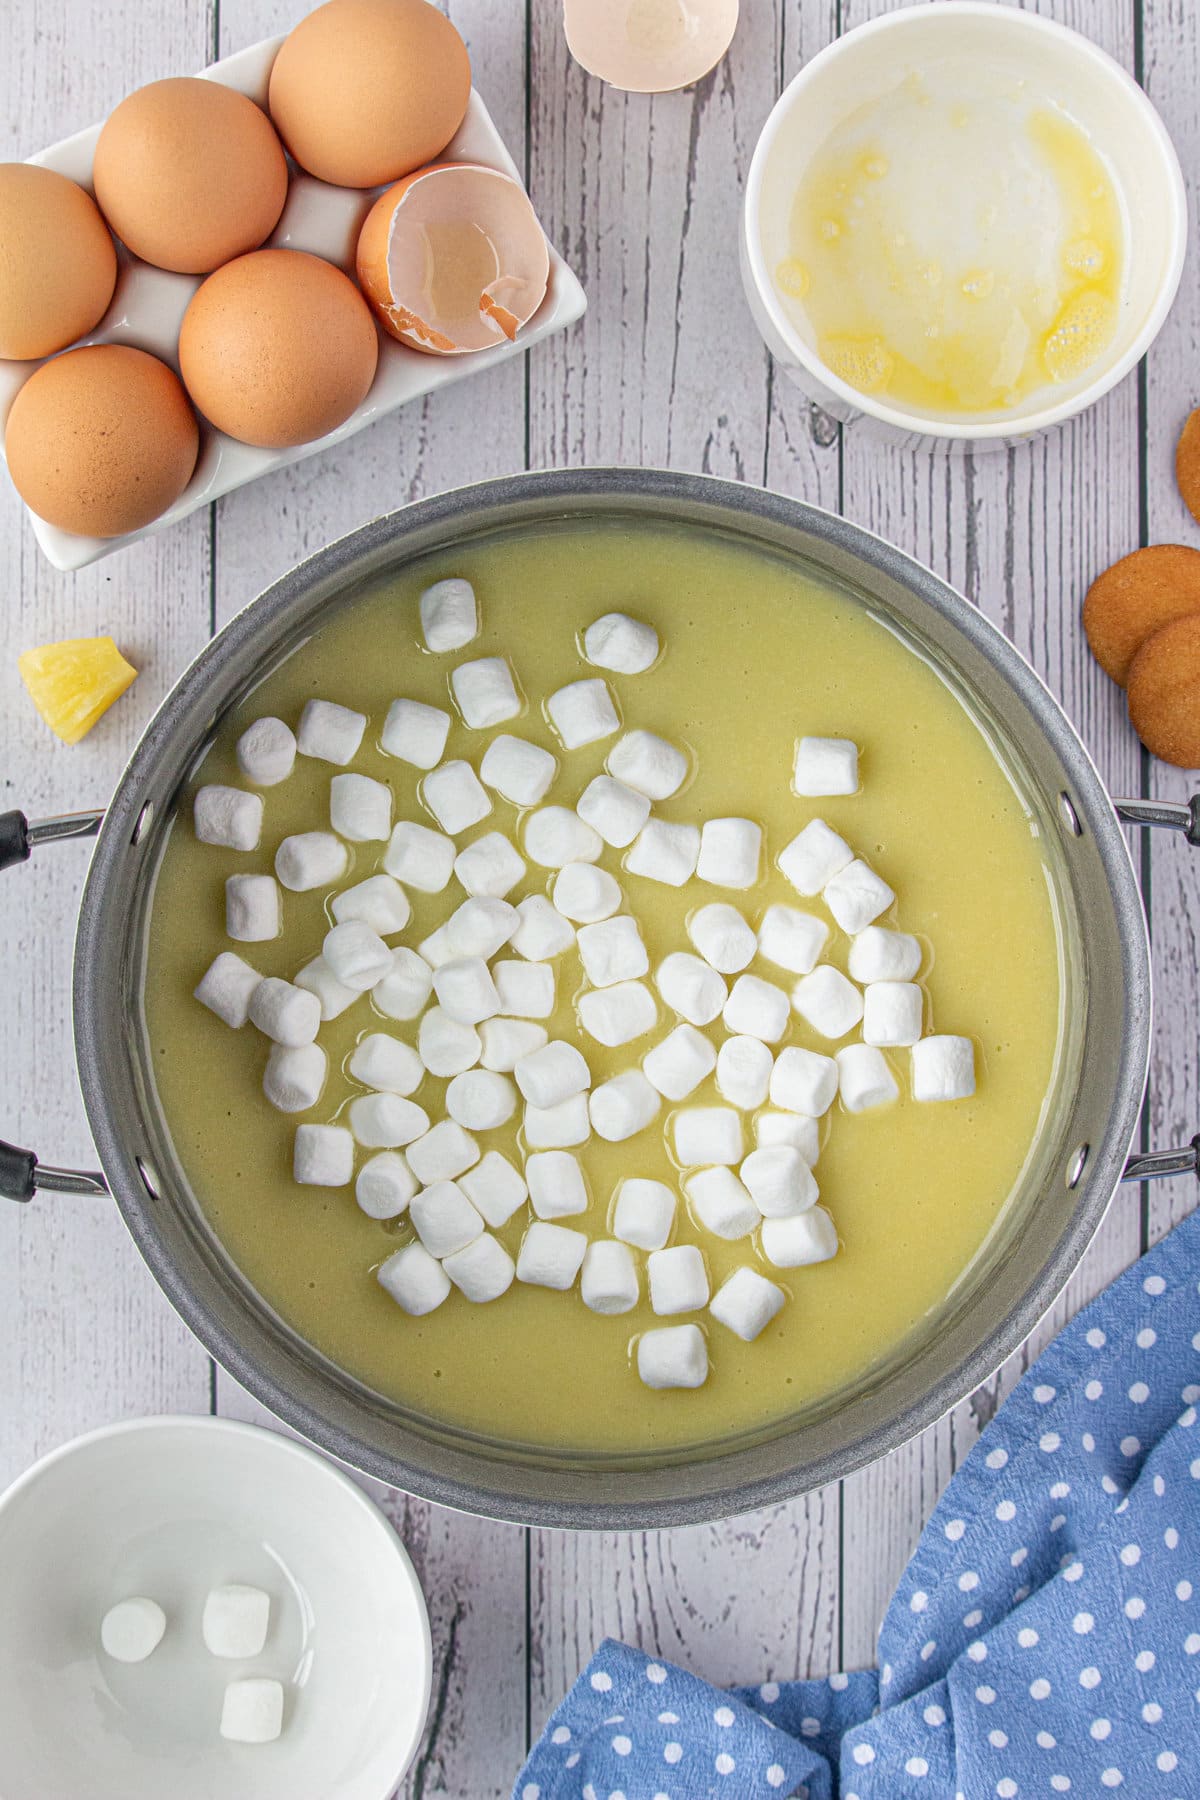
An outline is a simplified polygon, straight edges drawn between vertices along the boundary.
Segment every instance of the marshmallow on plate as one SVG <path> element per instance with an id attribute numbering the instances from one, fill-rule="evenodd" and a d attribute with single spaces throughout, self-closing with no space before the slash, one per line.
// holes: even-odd
<path id="1" fill-rule="evenodd" d="M 525 1178 L 533 1211 L 541 1219 L 553 1219 L 580 1214 L 587 1210 L 590 1198 L 583 1172 L 577 1158 L 567 1150 L 556 1149 L 531 1154 L 525 1162 Z"/>
<path id="2" fill-rule="evenodd" d="M 709 1309 L 712 1315 L 745 1342 L 753 1342 L 778 1314 L 785 1301 L 784 1291 L 750 1267 L 743 1266 L 733 1272 L 717 1291 L 710 1303 Z"/>
<path id="3" fill-rule="evenodd" d="M 839 926 L 852 937 L 861 932 L 894 903 L 896 894 L 862 859 L 855 859 L 828 882 L 823 893 L 824 901 Z"/>
<path id="4" fill-rule="evenodd" d="M 231 787 L 207 784 L 196 791 L 194 802 L 194 828 L 197 839 L 204 843 L 240 851 L 253 851 L 260 841 L 264 810 L 263 796 Z"/>
<path id="5" fill-rule="evenodd" d="M 293 1048 L 312 1043 L 321 1025 L 321 1007 L 316 995 L 282 979 L 271 977 L 260 981 L 249 998 L 247 1013 L 250 1022 L 276 1043 Z"/>
<path id="6" fill-rule="evenodd" d="M 409 1214 L 423 1246 L 431 1255 L 441 1259 L 465 1248 L 483 1234 L 483 1220 L 454 1180 L 442 1179 L 432 1183 L 415 1196 L 410 1204 Z"/>
<path id="7" fill-rule="evenodd" d="M 818 1160 L 820 1145 L 819 1123 L 816 1118 L 795 1113 L 765 1111 L 758 1114 L 754 1122 L 756 1146 L 760 1148 L 769 1148 L 784 1145 L 797 1149 L 811 1168 Z"/>
<path id="8" fill-rule="evenodd" d="M 921 945 L 915 936 L 871 924 L 853 938 L 850 945 L 848 967 L 850 976 L 862 985 L 880 981 L 910 981 L 918 974 L 923 956 Z"/>
<path id="9" fill-rule="evenodd" d="M 322 1023 L 338 1017 L 361 997 L 360 993 L 337 980 L 321 955 L 317 955 L 294 976 L 294 985 L 314 994 L 319 1001 Z"/>
<path id="10" fill-rule="evenodd" d="M 578 815 L 597 831 L 607 844 L 616 848 L 626 848 L 646 823 L 650 812 L 650 801 L 646 796 L 611 776 L 602 774 L 594 778 L 585 789 L 577 804 Z"/>
<path id="11" fill-rule="evenodd" d="M 892 981 L 877 981 L 867 985 L 864 991 L 863 1036 L 864 1043 L 881 1047 L 905 1047 L 914 1045 L 921 1036 L 923 1017 L 923 996 L 921 988 L 912 982 Z"/>
<path id="12" fill-rule="evenodd" d="M 377 1279 L 395 1302 L 410 1316 L 421 1317 L 435 1310 L 451 1293 L 451 1283 L 439 1263 L 420 1243 L 411 1243 L 387 1258 L 377 1270 Z"/>
<path id="13" fill-rule="evenodd" d="M 597 831 L 572 810 L 558 805 L 538 809 L 529 814 L 524 823 L 524 844 L 526 855 L 541 867 L 560 868 L 570 862 L 595 862 L 603 851 L 603 841 Z"/>
<path id="14" fill-rule="evenodd" d="M 761 826 L 746 818 L 728 817 L 708 820 L 703 824 L 696 873 L 701 881 L 722 887 L 745 889 L 754 885 L 757 880 L 761 858 L 763 834 Z"/>
<path id="15" fill-rule="evenodd" d="M 392 950 L 389 968 L 371 990 L 373 1004 L 387 1017 L 398 1020 L 411 1020 L 417 1018 L 427 1005 L 432 989 L 432 969 L 412 948 L 400 947 Z"/>
<path id="16" fill-rule="evenodd" d="M 441 1266 L 467 1300 L 475 1304 L 486 1304 L 502 1296 L 510 1287 L 515 1276 L 515 1264 L 505 1248 L 493 1237 L 486 1232 L 464 1248 L 445 1257 Z"/>
<path id="17" fill-rule="evenodd" d="M 342 766 L 347 765 L 356 754 L 360 746 L 367 722 L 364 715 L 338 704 L 314 698 L 304 705 L 297 730 L 297 747 L 300 755 Z"/>
<path id="18" fill-rule="evenodd" d="M 769 1089 L 771 1104 L 787 1111 L 808 1116 L 815 1119 L 825 1115 L 837 1094 L 838 1086 L 837 1066 L 832 1058 L 797 1046 L 788 1046 L 778 1055 L 772 1073 Z"/>
<path id="19" fill-rule="evenodd" d="M 525 1202 L 528 1196 L 527 1184 L 521 1174 L 509 1160 L 497 1151 L 488 1151 L 478 1163 L 459 1177 L 459 1184 L 488 1226 L 495 1230 L 502 1227 Z"/>
<path id="20" fill-rule="evenodd" d="M 809 1026 L 820 1035 L 832 1041 L 842 1037 L 863 1017 L 863 997 L 859 989 L 832 965 L 822 964 L 797 982 L 792 991 L 792 1005 Z"/>
<path id="21" fill-rule="evenodd" d="M 614 1077 L 592 1090 L 589 1101 L 589 1114 L 593 1128 L 607 1142 L 623 1142 L 645 1129 L 658 1116 L 662 1098 L 640 1070 L 628 1070 Z"/>
<path id="22" fill-rule="evenodd" d="M 540 1108 L 526 1105 L 523 1118 L 523 1130 L 527 1148 L 531 1150 L 566 1148 L 577 1146 L 587 1141 L 592 1133 L 586 1094 L 581 1093 L 551 1108 Z"/>
<path id="23" fill-rule="evenodd" d="M 333 976 L 342 984 L 362 992 L 374 987 L 387 973 L 392 966 L 393 950 L 360 918 L 352 918 L 333 926 L 326 934 L 322 946 L 322 955 Z"/>
<path id="24" fill-rule="evenodd" d="M 765 1102 L 774 1059 L 770 1050 L 760 1039 L 743 1035 L 733 1035 L 724 1040 L 718 1054 L 716 1068 L 716 1083 L 722 1097 L 741 1110 L 754 1110 Z"/>
<path id="25" fill-rule="evenodd" d="M 319 1101 L 327 1076 L 327 1059 L 325 1051 L 316 1043 L 295 1047 L 274 1044 L 268 1056 L 263 1078 L 263 1092 L 270 1104 L 286 1114 L 307 1111 Z"/>
<path id="26" fill-rule="evenodd" d="M 971 1038 L 949 1035 L 930 1035 L 912 1046 L 912 1090 L 914 1099 L 923 1102 L 951 1101 L 971 1097 L 975 1092 L 974 1048 Z"/>
<path id="27" fill-rule="evenodd" d="M 424 1109 L 410 1100 L 390 1092 L 373 1092 L 350 1101 L 347 1114 L 350 1128 L 356 1141 L 366 1148 L 390 1149 L 401 1148 L 424 1136 L 429 1131 L 429 1118 Z"/>
<path id="28" fill-rule="evenodd" d="M 649 971 L 649 961 L 637 921 L 630 916 L 621 915 L 601 922 L 582 926 L 577 933 L 578 946 L 585 974 L 594 987 L 610 987 L 620 982 L 639 979 Z"/>
<path id="29" fill-rule="evenodd" d="M 665 1316 L 698 1310 L 708 1303 L 710 1290 L 708 1277 L 702 1253 L 696 1246 L 688 1244 L 651 1252 L 647 1259 L 647 1266 L 651 1305 L 656 1315 Z"/>
<path id="30" fill-rule="evenodd" d="M 853 1044 L 835 1053 L 839 1075 L 839 1092 L 843 1106 L 853 1114 L 890 1103 L 898 1098 L 899 1090 L 887 1060 L 879 1049 L 865 1044 Z"/>
<path id="31" fill-rule="evenodd" d="M 419 1186 L 402 1155 L 396 1151 L 381 1151 L 367 1160 L 360 1169 L 355 1184 L 355 1197 L 360 1210 L 367 1216 L 377 1220 L 384 1220 L 398 1217 L 405 1211 Z"/>
<path id="32" fill-rule="evenodd" d="M 713 1164 L 730 1165 L 741 1161 L 744 1151 L 742 1124 L 739 1113 L 730 1107 L 687 1107 L 674 1115 L 673 1130 L 676 1160 L 684 1167 Z"/>
<path id="33" fill-rule="evenodd" d="M 589 863 L 568 863 L 559 870 L 552 891 L 553 905 L 564 917 L 575 923 L 593 923 L 606 919 L 617 912 L 622 902 L 621 888 L 611 874 Z"/>
<path id="34" fill-rule="evenodd" d="M 520 712 L 522 703 L 516 688 L 508 662 L 504 657 L 489 657 L 463 663 L 452 671 L 450 681 L 453 696 L 466 725 L 471 729 L 486 729 L 512 718 Z"/>
<path id="35" fill-rule="evenodd" d="M 577 1048 L 564 1040 L 554 1039 L 525 1057 L 516 1065 L 515 1078 L 525 1100 L 536 1107 L 544 1108 L 552 1107 L 587 1089 L 591 1083 L 591 1075 L 587 1062 Z"/>
<path id="36" fill-rule="evenodd" d="M 408 1163 L 417 1179 L 426 1185 L 456 1178 L 479 1161 L 478 1145 L 455 1121 L 443 1120 L 410 1145 L 407 1152 Z"/>
<path id="37" fill-rule="evenodd" d="M 489 959 L 512 938 L 520 922 L 515 908 L 497 896 L 471 896 L 456 909 L 445 924 L 446 943 L 454 956 Z"/>
<path id="38" fill-rule="evenodd" d="M 659 736 L 644 730 L 633 730 L 625 734 L 608 754 L 607 767 L 611 775 L 643 794 L 652 801 L 660 801 L 670 797 L 681 787 L 688 773 L 688 759 L 685 753 Z"/>
<path id="39" fill-rule="evenodd" d="M 728 1166 L 716 1166 L 698 1170 L 685 1178 L 683 1185 L 695 1218 L 704 1229 L 725 1240 L 732 1241 L 748 1236 L 761 1224 L 762 1215 L 739 1177 Z"/>
<path id="40" fill-rule="evenodd" d="M 516 1279 L 525 1284 L 542 1286 L 561 1291 L 571 1288 L 579 1272 L 590 1241 L 584 1233 L 542 1220 L 535 1220 L 526 1231 L 517 1259 Z"/>
<path id="41" fill-rule="evenodd" d="M 639 1285 L 636 1264 L 627 1244 L 611 1240 L 595 1240 L 590 1243 L 583 1263 L 581 1281 L 581 1297 L 590 1310 L 603 1315 L 620 1315 L 629 1311 L 638 1303 Z"/>
<path id="42" fill-rule="evenodd" d="M 278 1740 L 282 1730 L 284 1703 L 284 1689 L 277 1679 L 266 1677 L 243 1677 L 229 1683 L 224 1692 L 219 1730 L 222 1738 L 231 1742 L 247 1744 L 263 1744 Z"/>
<path id="43" fill-rule="evenodd" d="M 785 1218 L 764 1220 L 761 1235 L 762 1249 L 768 1260 L 777 1267 L 788 1268 L 805 1266 L 831 1259 L 838 1251 L 838 1238 L 836 1228 L 828 1212 L 820 1206 L 815 1206 L 805 1212 Z"/>
<path id="44" fill-rule="evenodd" d="M 478 608 L 473 586 L 463 577 L 448 577 L 437 581 L 421 593 L 418 604 L 422 630 L 427 648 L 434 653 L 442 653 L 460 648 L 474 639 L 479 630 Z"/>
<path id="45" fill-rule="evenodd" d="M 496 1010 L 505 1015 L 536 1019 L 551 1017 L 555 1007 L 555 977 L 553 967 L 547 963 L 511 961 L 496 962 L 493 971 L 494 981 L 500 1004 Z"/>
<path id="46" fill-rule="evenodd" d="M 493 831 L 485 834 L 460 852 L 454 861 L 454 872 L 465 891 L 472 897 L 504 898 L 526 873 L 526 864 L 508 838 L 502 833 Z"/>
<path id="47" fill-rule="evenodd" d="M 456 857 L 456 848 L 450 838 L 415 821 L 401 821 L 393 829 L 383 860 L 383 866 L 387 873 L 411 888 L 430 893 L 442 891 L 449 881 Z"/>
<path id="48" fill-rule="evenodd" d="M 454 1021 L 473 1026 L 505 1009 L 499 991 L 486 962 L 479 956 L 453 958 L 434 970 L 433 987 L 442 1011 Z"/>
<path id="49" fill-rule="evenodd" d="M 290 891 L 303 892 L 330 885 L 339 880 L 346 870 L 350 854 L 345 845 L 331 833 L 319 830 L 285 836 L 277 848 L 273 868 L 281 884 Z"/>
<path id="50" fill-rule="evenodd" d="M 659 654 L 659 636 L 652 627 L 623 613 L 614 612 L 603 615 L 586 628 L 583 634 L 584 654 L 590 663 L 617 673 L 636 674 L 644 672 L 652 666 Z"/>
<path id="51" fill-rule="evenodd" d="M 675 887 L 682 887 L 695 873 L 700 849 L 701 831 L 695 826 L 651 818 L 636 838 L 626 857 L 624 866 L 629 873 Z"/>
<path id="52" fill-rule="evenodd" d="M 611 1227 L 615 1237 L 644 1250 L 659 1250 L 666 1245 L 674 1223 L 676 1197 L 671 1188 L 659 1181 L 646 1178 L 625 1178 L 618 1188 L 613 1211 Z"/>
<path id="53" fill-rule="evenodd" d="M 296 737 L 285 722 L 273 716 L 267 716 L 255 721 L 243 731 L 236 744 L 236 756 L 242 776 L 256 786 L 267 787 L 278 785 L 291 775 L 297 751 Z"/>
<path id="54" fill-rule="evenodd" d="M 755 1149 L 744 1160 L 739 1171 L 740 1177 L 763 1217 L 787 1217 L 806 1210 L 819 1199 L 819 1189 L 806 1160 L 798 1149 L 785 1145 Z"/>
<path id="55" fill-rule="evenodd" d="M 700 958 L 687 952 L 671 952 L 658 966 L 654 979 L 664 1003 L 695 1027 L 709 1024 L 718 1016 L 726 1002 L 728 991 L 725 981 L 710 965 Z"/>
<path id="56" fill-rule="evenodd" d="M 482 1048 L 479 1060 L 486 1070 L 511 1074 L 520 1060 L 548 1042 L 548 1032 L 544 1027 L 532 1021 L 496 1016 L 481 1023 L 479 1032 Z"/>
<path id="57" fill-rule="evenodd" d="M 694 1322 L 680 1326 L 654 1329 L 643 1332 L 637 1341 L 637 1359 L 639 1378 L 651 1389 L 698 1388 L 704 1384 L 708 1371 L 707 1344 L 703 1333 Z"/>
<path id="58" fill-rule="evenodd" d="M 783 989 L 756 976 L 743 974 L 735 982 L 723 1009 L 723 1022 L 729 1032 L 757 1037 L 768 1043 L 777 1043 L 787 1028 L 789 1013 L 788 996 Z"/>
<path id="59" fill-rule="evenodd" d="M 297 1184 L 331 1187 L 347 1186 L 352 1179 L 354 1166 L 354 1138 L 350 1131 L 341 1126 L 306 1124 L 296 1128 L 293 1152 L 293 1177 Z"/>
<path id="60" fill-rule="evenodd" d="M 234 1029 L 240 1029 L 248 1021 L 250 1000 L 262 977 L 234 952 L 220 952 L 211 964 L 194 991 L 194 997 L 224 1023 Z"/>
<path id="61" fill-rule="evenodd" d="M 718 1057 L 709 1039 L 691 1025 L 685 1023 L 676 1027 L 643 1058 L 643 1070 L 650 1082 L 666 1100 L 676 1102 L 685 1099 L 713 1071 Z"/>
<path id="62" fill-rule="evenodd" d="M 492 811 L 492 803 L 470 764 L 458 758 L 442 764 L 426 775 L 421 786 L 421 797 L 445 833 L 453 837 L 475 825 Z"/>
<path id="63" fill-rule="evenodd" d="M 798 740 L 794 757 L 793 792 L 802 797 L 820 797 L 855 794 L 858 790 L 858 749 L 853 741 L 840 738 L 803 737 Z"/>
<path id="64" fill-rule="evenodd" d="M 557 760 L 549 750 L 509 734 L 500 733 L 491 741 L 481 760 L 480 775 L 483 782 L 513 804 L 520 807 L 536 806 L 543 798 L 557 774 Z"/>
<path id="65" fill-rule="evenodd" d="M 821 893 L 831 879 L 854 860 L 853 853 L 848 844 L 823 821 L 818 818 L 812 820 L 785 848 L 778 858 L 778 865 L 788 881 L 802 897 L 811 897 Z"/>
<path id="66" fill-rule="evenodd" d="M 606 682 L 600 678 L 585 678 L 566 685 L 549 695 L 545 703 L 546 712 L 565 749 L 572 750 L 600 740 L 611 735 L 620 728 L 620 721 Z"/>
<path id="67" fill-rule="evenodd" d="M 586 991 L 578 998 L 577 1007 L 580 1026 L 596 1041 L 608 1047 L 617 1047 L 634 1040 L 652 1029 L 657 1022 L 657 1008 L 651 992 L 639 981 L 626 981 L 607 988 Z"/>
<path id="68" fill-rule="evenodd" d="M 359 1041 L 348 1062 L 347 1069 L 353 1079 L 372 1089 L 410 1096 L 419 1086 L 425 1072 L 421 1059 L 411 1046 L 386 1033 L 370 1032 Z"/>
<path id="69" fill-rule="evenodd" d="M 244 1660 L 259 1656 L 266 1642 L 270 1616 L 270 1595 L 261 1589 L 243 1584 L 228 1584 L 212 1588 L 206 1596 L 202 1614 L 201 1631 L 205 1646 L 213 1656 L 229 1659 Z"/>
<path id="70" fill-rule="evenodd" d="M 806 975 L 815 968 L 830 934 L 828 926 L 816 916 L 786 905 L 776 904 L 768 908 L 760 926 L 758 936 L 758 952 L 767 960 L 795 974 Z"/>
<path id="71" fill-rule="evenodd" d="M 380 736 L 380 746 L 385 753 L 427 772 L 437 765 L 443 755 L 451 722 L 450 715 L 442 709 L 411 699 L 399 698 L 390 705 Z"/>
<path id="72" fill-rule="evenodd" d="M 519 922 L 510 945 L 520 956 L 535 962 L 545 961 L 557 956 L 575 943 L 575 931 L 572 925 L 562 917 L 544 895 L 534 894 L 522 899 L 516 906 Z"/>
<path id="73" fill-rule="evenodd" d="M 330 905 L 334 920 L 339 923 L 358 918 L 382 938 L 393 935 L 406 927 L 411 915 L 411 906 L 401 885 L 389 874 L 375 874 L 332 897 Z"/>
<path id="74" fill-rule="evenodd" d="M 157 1648 L 165 1633 L 167 1622 L 165 1611 L 154 1601 L 144 1596 L 133 1596 L 117 1602 L 105 1613 L 100 1626 L 101 1645 L 106 1655 L 122 1664 L 136 1664 L 147 1660 Z"/>
<path id="75" fill-rule="evenodd" d="M 479 1061 L 482 1045 L 480 1036 L 475 1027 L 454 1019 L 439 1006 L 434 1006 L 422 1015 L 418 1029 L 417 1050 L 425 1068 L 433 1075 L 444 1078 L 459 1074 Z"/>
<path id="76" fill-rule="evenodd" d="M 386 784 L 361 774 L 349 773 L 333 777 L 330 787 L 330 821 L 332 829 L 341 837 L 352 842 L 386 841 L 390 836 L 392 795 Z"/>
<path id="77" fill-rule="evenodd" d="M 714 902 L 701 907 L 689 916 L 687 923 L 688 934 L 697 951 L 709 965 L 723 975 L 740 973 L 751 962 L 759 947 L 755 933 L 741 913 L 728 903 Z"/>

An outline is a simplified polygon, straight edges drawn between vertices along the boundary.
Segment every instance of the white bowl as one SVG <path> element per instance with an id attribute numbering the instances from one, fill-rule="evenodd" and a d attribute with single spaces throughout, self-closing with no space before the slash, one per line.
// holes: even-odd
<path id="1" fill-rule="evenodd" d="M 865 420 L 890 437 L 958 448 L 1002 447 L 1057 425 L 1094 403 L 1133 368 L 1160 330 L 1179 285 L 1187 242 L 1187 200 L 1178 158 L 1158 113 L 1126 71 L 1089 39 L 1038 14 L 981 0 L 943 0 L 886 14 L 849 32 L 811 59 L 784 91 L 766 122 L 752 159 L 743 214 L 741 245 L 742 276 L 755 322 L 774 357 L 809 396 L 842 421 Z M 947 54 L 970 54 L 981 62 L 1038 71 L 1039 85 L 1049 87 L 1106 159 L 1117 192 L 1126 231 L 1126 277 L 1117 332 L 1101 359 L 1078 380 L 1037 396 L 1027 411 L 939 416 L 907 410 L 851 386 L 822 362 L 812 337 L 783 303 L 770 274 L 786 251 L 787 214 L 798 181 L 809 160 L 842 121 L 928 63 Z"/>
<path id="2" fill-rule="evenodd" d="M 410 1765 L 428 1708 L 432 1659 L 425 1603 L 407 1555 L 382 1514 L 346 1476 L 307 1447 L 255 1427 L 213 1418 L 166 1417 L 125 1422 L 77 1439 L 35 1464 L 0 1500 L 0 1793 L 9 1800 L 318 1800 L 384 1800 Z M 203 1646 L 200 1625 L 205 1595 L 212 1585 L 241 1581 L 267 1589 L 273 1616 L 264 1652 L 250 1663 L 218 1661 Z M 228 1680 L 250 1674 L 274 1675 L 286 1688 L 281 1738 L 262 1747 L 226 1743 L 219 1735 L 222 1695 Z M 168 1615 L 167 1633 L 154 1655 L 139 1665 L 117 1664 L 100 1649 L 100 1620 L 117 1600 L 135 1595 L 156 1599 Z"/>

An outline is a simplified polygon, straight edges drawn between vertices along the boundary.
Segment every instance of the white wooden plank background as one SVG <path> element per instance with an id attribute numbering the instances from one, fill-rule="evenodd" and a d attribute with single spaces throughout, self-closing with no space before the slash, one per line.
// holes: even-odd
<path id="1" fill-rule="evenodd" d="M 1140 755 L 1115 692 L 1088 658 L 1078 626 L 1078 599 L 1094 571 L 1146 538 L 1200 542 L 1174 491 L 1170 464 L 1179 424 L 1200 393 L 1200 299 L 1193 268 L 1147 368 L 1071 429 L 1020 451 L 952 462 L 902 454 L 856 431 L 843 435 L 770 369 L 740 297 L 735 244 L 741 189 L 756 134 L 782 82 L 831 37 L 884 7 L 886 0 L 751 0 L 728 61 L 692 92 L 650 99 L 617 95 L 584 76 L 565 54 L 557 0 L 451 0 L 450 11 L 470 43 L 479 85 L 520 161 L 551 234 L 585 281 L 592 306 L 582 326 L 518 361 L 435 397 L 345 446 L 226 499 L 210 513 L 73 577 L 45 567 L 11 493 L 0 494 L 0 581 L 6 613 L 0 675 L 0 756 L 4 801 L 39 813 L 102 802 L 152 708 L 208 633 L 307 550 L 418 495 L 516 468 L 606 462 L 664 464 L 756 481 L 845 512 L 934 565 L 1003 626 L 1059 693 L 1114 790 L 1185 796 L 1190 779 Z M 1194 1183 L 1123 1192 L 1065 1298 L 1013 1364 L 917 1442 L 840 1486 L 723 1525 L 644 1535 L 531 1533 L 471 1520 L 393 1494 L 384 1501 L 414 1554 L 430 1600 L 438 1665 L 431 1725 L 405 1794 L 461 1800 L 505 1796 L 526 1745 L 602 1634 L 610 1630 L 723 1682 L 869 1663 L 882 1606 L 939 1491 L 1009 1386 L 1059 1323 L 1194 1203 Z M 124 1415 L 171 1409 L 258 1416 L 251 1400 L 211 1365 L 166 1306 L 106 1207 L 51 1199 L 0 1218 L 0 1482 L 73 1433 Z M 45 0 L 8 11 L 0 79 L 0 157 L 21 156 L 101 116 L 138 82 L 194 69 L 295 21 L 304 0 L 177 0 L 134 10 L 115 0 Z M 45 854 L 8 881 L 0 1130 L 52 1160 L 87 1163 L 90 1151 L 71 1066 L 68 1003 L 72 923 L 87 851 Z M 1153 841 L 1139 850 L 1151 906 L 1160 1017 L 1145 1129 L 1149 1142 L 1181 1141 L 1200 1125 L 1195 1024 L 1200 992 L 1200 871 L 1177 841 Z M 1088 32 L 1147 83 L 1190 169 L 1200 161 L 1200 34 L 1190 0 L 1050 0 L 1038 7 Z M 26 644 L 109 628 L 143 671 L 136 687 L 79 751 L 54 746 L 19 691 L 14 656 Z"/>

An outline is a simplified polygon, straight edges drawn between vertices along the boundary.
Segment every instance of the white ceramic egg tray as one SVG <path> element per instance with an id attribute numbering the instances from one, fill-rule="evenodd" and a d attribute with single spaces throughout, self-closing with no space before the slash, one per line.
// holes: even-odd
<path id="1" fill-rule="evenodd" d="M 551 245 L 549 282 L 542 305 L 513 342 L 463 356 L 438 358 L 414 351 L 381 332 L 378 369 L 368 396 L 337 430 L 313 442 L 282 450 L 259 449 L 236 441 L 201 421 L 200 452 L 194 473 L 179 499 L 143 530 L 106 540 L 63 532 L 29 511 L 35 536 L 51 564 L 63 571 L 76 570 L 167 526 L 252 480 L 338 443 L 408 402 L 495 365 L 576 321 L 587 308 L 579 280 Z M 81 342 L 120 342 L 153 352 L 178 371 L 177 344 L 183 314 L 202 278 L 163 271 L 139 262 L 118 245 L 119 271 L 112 303 L 96 329 Z M 314 252 L 353 274 L 355 245 L 363 219 L 380 190 L 352 190 L 333 187 L 294 171 L 285 208 L 268 245 Z M 444 153 L 446 160 L 478 162 L 522 179 L 480 96 L 473 88 L 464 122 Z M 265 108 L 270 71 L 283 38 L 268 39 L 202 70 L 201 75 L 241 92 Z M 90 191 L 93 155 L 100 124 L 44 150 L 29 160 L 63 173 Z M 19 389 L 40 363 L 0 361 L 0 453 L 9 410 Z"/>

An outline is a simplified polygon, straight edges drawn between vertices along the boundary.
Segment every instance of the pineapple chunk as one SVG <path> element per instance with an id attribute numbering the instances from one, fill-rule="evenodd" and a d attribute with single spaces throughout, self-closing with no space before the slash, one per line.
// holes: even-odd
<path id="1" fill-rule="evenodd" d="M 123 658 L 111 636 L 69 640 L 25 651 L 17 658 L 20 675 L 40 715 L 61 740 L 70 745 L 79 742 L 137 677 L 137 671 Z"/>

